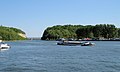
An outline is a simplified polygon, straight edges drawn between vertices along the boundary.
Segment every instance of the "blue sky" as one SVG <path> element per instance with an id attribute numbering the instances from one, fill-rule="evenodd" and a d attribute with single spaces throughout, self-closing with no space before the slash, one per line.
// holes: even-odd
<path id="1" fill-rule="evenodd" d="M 30 37 L 38 37 L 42 36 L 43 31 L 48 27 L 51 26 L 56 25 L 73 24 L 79 24 L 86 25 L 91 24 L 91 25 L 107 23 L 111 24 L 115 24 L 116 27 L 120 27 L 120 0 L 0 0 L 0 24 L 6 26 L 19 28 L 26 32 L 27 36 Z"/>

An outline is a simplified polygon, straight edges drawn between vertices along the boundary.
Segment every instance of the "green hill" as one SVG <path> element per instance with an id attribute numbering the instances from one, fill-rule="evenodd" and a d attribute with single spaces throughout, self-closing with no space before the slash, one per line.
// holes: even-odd
<path id="1" fill-rule="evenodd" d="M 113 24 L 98 24 L 94 26 L 90 25 L 82 26 L 84 25 L 58 25 L 51 27 L 49 27 L 45 30 L 41 39 L 44 40 L 53 40 L 61 38 L 73 38 L 77 39 L 86 38 L 102 38 L 100 37 L 104 38 L 108 38 L 106 39 L 112 38 L 116 38 L 120 37 L 120 29 L 115 27 Z"/>
<path id="2" fill-rule="evenodd" d="M 0 38 L 3 40 L 23 40 L 27 38 L 24 36 L 25 34 L 26 33 L 21 30 L 16 28 L 10 27 L 0 26 Z M 22 37 L 22 35 L 23 35 L 23 36 Z"/>

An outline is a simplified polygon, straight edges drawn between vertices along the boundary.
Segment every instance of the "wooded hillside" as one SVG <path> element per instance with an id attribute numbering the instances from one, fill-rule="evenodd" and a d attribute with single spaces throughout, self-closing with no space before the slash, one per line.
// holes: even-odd
<path id="1" fill-rule="evenodd" d="M 26 35 L 24 34 L 26 33 L 21 30 L 16 28 L 10 27 L 0 26 L 0 39 L 3 40 L 21 40 L 26 39 L 26 38 L 19 35 L 19 33 Z"/>
<path id="2" fill-rule="evenodd" d="M 49 27 L 45 30 L 41 39 L 44 40 L 53 40 L 61 38 L 74 38 L 78 39 L 83 38 L 101 38 L 99 37 L 108 38 L 116 38 L 120 37 L 120 29 L 115 27 L 115 25 L 113 24 L 98 24 L 94 26 L 90 25 L 82 26 L 84 25 L 58 25 L 51 27 Z"/>

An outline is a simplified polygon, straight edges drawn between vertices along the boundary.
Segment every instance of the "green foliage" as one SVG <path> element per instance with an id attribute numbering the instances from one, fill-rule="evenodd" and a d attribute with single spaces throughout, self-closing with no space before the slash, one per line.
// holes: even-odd
<path id="1" fill-rule="evenodd" d="M 2 26 L 0 26 L 0 36 L 2 40 L 22 40 L 26 39 L 18 35 L 18 33 L 26 34 L 24 32 L 19 29 L 13 28 Z"/>
<path id="2" fill-rule="evenodd" d="M 116 28 L 113 24 L 98 24 L 94 26 L 90 25 L 85 26 L 79 25 L 62 25 L 64 26 L 60 25 L 54 26 L 53 27 L 49 27 L 45 30 L 41 39 L 44 40 L 48 40 L 46 39 L 51 40 L 53 39 L 54 40 L 60 38 L 79 38 L 77 39 L 84 38 L 101 38 L 99 37 L 107 38 L 111 38 L 120 37 L 120 29 Z"/>
<path id="3" fill-rule="evenodd" d="M 99 24 L 101 25 L 96 25 L 94 28 L 94 34 L 99 33 L 98 36 L 94 36 L 97 37 L 101 37 L 108 38 L 112 38 L 117 37 L 117 31 L 118 33 L 117 29 L 114 25 L 110 24 Z"/>
<path id="4" fill-rule="evenodd" d="M 102 37 L 107 38 L 113 38 L 118 37 L 118 31 L 116 27 L 114 25 L 110 24 L 101 24 L 93 26 L 88 26 L 81 28 L 76 31 L 76 33 L 78 37 L 79 38 L 83 38 L 87 37 L 92 38 L 98 38 Z"/>
<path id="5" fill-rule="evenodd" d="M 120 28 L 118 28 L 118 37 L 120 37 Z"/>
<path id="6" fill-rule="evenodd" d="M 78 28 L 82 27 L 82 25 L 67 25 L 61 26 L 63 25 L 56 25 L 58 26 L 49 27 L 45 30 L 41 39 L 44 40 L 48 40 L 46 39 L 50 40 L 54 40 L 60 38 L 76 38 L 77 37 L 76 33 L 75 33 Z"/>
<path id="7" fill-rule="evenodd" d="M 21 33 L 24 34 L 26 33 L 21 30 L 16 28 L 10 27 L 10 29 L 11 29 L 17 33 Z"/>

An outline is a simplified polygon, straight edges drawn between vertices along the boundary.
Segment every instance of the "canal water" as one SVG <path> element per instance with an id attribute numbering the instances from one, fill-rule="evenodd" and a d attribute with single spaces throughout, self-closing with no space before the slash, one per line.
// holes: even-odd
<path id="1" fill-rule="evenodd" d="M 12 47 L 8 50 L 4 51 L 0 51 L 0 72 L 119 72 L 120 70 L 120 42 L 118 41 L 95 41 L 93 42 L 97 45 L 93 46 L 79 46 L 81 45 L 75 46 L 64 46 L 58 45 L 57 46 L 56 41 L 51 41 L 33 40 L 28 40 L 24 41 L 20 41 L 10 42 L 6 42 Z"/>

